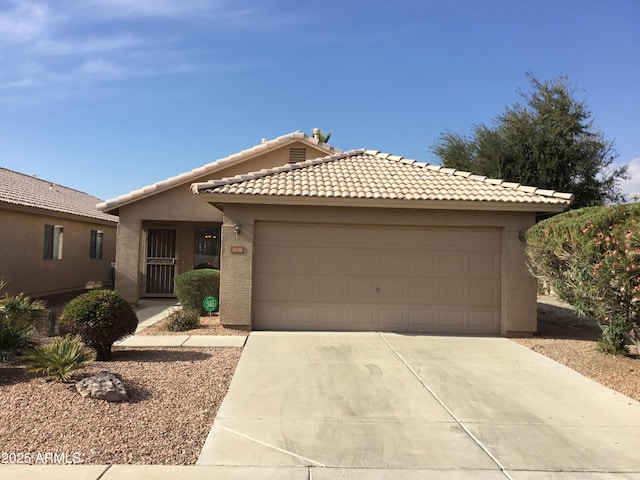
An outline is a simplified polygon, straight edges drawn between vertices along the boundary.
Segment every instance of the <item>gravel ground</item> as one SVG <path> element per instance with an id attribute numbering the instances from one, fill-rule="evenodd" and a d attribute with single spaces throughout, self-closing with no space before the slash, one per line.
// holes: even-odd
<path id="1" fill-rule="evenodd" d="M 219 407 L 226 393 L 241 353 L 241 348 L 145 348 L 129 349 L 115 348 L 111 363 L 96 362 L 82 371 L 78 378 L 107 369 L 121 375 L 130 396 L 129 402 L 119 404 L 83 398 L 77 393 L 72 385 L 46 381 L 40 376 L 26 373 L 22 367 L 0 363 L 0 448 L 2 455 L 14 453 L 29 463 L 48 453 L 64 454 L 88 464 L 195 464 Z"/>
<path id="2" fill-rule="evenodd" d="M 145 328 L 135 335 L 241 335 L 245 336 L 250 332 L 247 330 L 228 328 L 220 325 L 219 316 L 215 314 L 210 317 L 206 316 L 200 317 L 200 326 L 195 329 L 185 331 L 173 332 L 166 329 L 168 319 L 163 320 Z"/>
<path id="3" fill-rule="evenodd" d="M 591 319 L 576 316 L 568 305 L 550 296 L 546 296 L 538 298 L 538 333 L 532 338 L 513 339 L 515 341 L 572 369 L 608 387 L 640 402 L 640 358 L 636 355 L 627 357 L 604 354 L 597 349 L 595 342 L 601 332 L 596 322 Z"/>

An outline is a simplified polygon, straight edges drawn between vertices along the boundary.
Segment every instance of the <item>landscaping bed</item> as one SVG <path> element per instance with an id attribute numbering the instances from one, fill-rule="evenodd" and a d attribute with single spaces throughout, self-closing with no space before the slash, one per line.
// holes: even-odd
<path id="1" fill-rule="evenodd" d="M 167 330 L 168 319 L 164 319 L 137 332 L 136 335 L 223 335 L 228 336 L 241 335 L 245 336 L 249 334 L 248 330 L 229 328 L 220 325 L 220 317 L 216 314 L 209 316 L 200 316 L 200 324 L 197 328 L 183 331 L 171 331 Z"/>
<path id="2" fill-rule="evenodd" d="M 241 353 L 241 348 L 116 348 L 111 362 L 95 362 L 77 374 L 77 379 L 104 370 L 110 370 L 122 376 L 129 395 L 129 402 L 113 403 L 81 397 L 72 385 L 46 381 L 42 376 L 26 373 L 23 367 L 0 362 L 0 388 L 2 403 L 0 411 L 0 443 L 3 453 L 13 453 L 33 463 L 47 453 L 62 454 L 88 464 L 195 464 L 219 407 L 226 393 Z"/>
<path id="3" fill-rule="evenodd" d="M 640 402 L 640 360 L 634 350 L 631 357 L 609 355 L 599 351 L 595 342 L 601 332 L 596 322 L 592 319 L 576 316 L 570 306 L 550 296 L 544 296 L 538 298 L 538 333 L 532 338 L 513 339 L 518 343 L 573 369 L 582 374 L 608 387 Z"/>

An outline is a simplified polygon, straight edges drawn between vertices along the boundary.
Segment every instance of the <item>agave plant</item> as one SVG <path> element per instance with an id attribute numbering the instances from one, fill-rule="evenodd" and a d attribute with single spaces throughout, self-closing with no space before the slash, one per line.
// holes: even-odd
<path id="1" fill-rule="evenodd" d="M 28 370 L 32 372 L 42 372 L 51 378 L 65 382 L 69 382 L 73 372 L 83 367 L 95 358 L 95 353 L 84 345 L 83 341 L 79 335 L 68 335 L 66 336 L 57 338 L 56 341 L 48 345 L 37 346 L 31 349 L 26 356 L 28 364 Z"/>
<path id="2" fill-rule="evenodd" d="M 35 328 L 31 319 L 31 315 L 45 310 L 45 304 L 40 300 L 32 300 L 28 297 L 22 294 L 14 295 L 5 294 L 0 300 L 0 360 L 9 360 L 14 356 L 29 347 L 33 344 L 30 339 L 34 332 Z M 0 290 L 5 286 L 4 282 L 0 282 Z"/>

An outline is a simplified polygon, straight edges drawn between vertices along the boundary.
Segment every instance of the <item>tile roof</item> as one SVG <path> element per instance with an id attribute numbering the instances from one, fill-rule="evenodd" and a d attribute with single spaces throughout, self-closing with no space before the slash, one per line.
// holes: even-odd
<path id="1" fill-rule="evenodd" d="M 44 180 L 0 167 L 0 203 L 6 203 L 84 217 L 109 221 L 114 223 L 118 221 L 118 217 L 106 214 L 98 210 L 95 205 L 102 200 L 85 193 Z"/>
<path id="2" fill-rule="evenodd" d="M 572 194 L 550 191 L 475 175 L 470 173 L 431 165 L 376 151 L 360 149 L 298 163 L 208 182 L 192 184 L 193 193 L 307 197 L 339 198 L 348 199 L 374 199 L 518 203 L 525 204 L 569 206 L 573 198 Z"/>
<path id="3" fill-rule="evenodd" d="M 261 143 L 257 145 L 239 152 L 178 175 L 106 201 L 98 205 L 98 208 L 104 211 L 115 211 L 121 206 L 152 195 L 179 185 L 191 182 L 204 175 L 211 174 L 222 169 L 245 161 L 256 156 L 297 141 L 301 141 L 317 148 L 325 150 L 327 154 L 339 153 L 341 150 L 308 136 L 301 131 L 296 131 Z"/>

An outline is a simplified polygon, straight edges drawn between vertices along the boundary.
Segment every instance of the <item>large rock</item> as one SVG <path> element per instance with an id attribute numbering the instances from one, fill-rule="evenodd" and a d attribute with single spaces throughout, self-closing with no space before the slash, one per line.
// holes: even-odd
<path id="1" fill-rule="evenodd" d="M 76 383 L 76 390 L 84 397 L 88 397 L 111 402 L 117 402 L 126 401 L 128 397 L 122 381 L 116 374 L 108 371 L 103 371 L 93 376 L 84 378 Z"/>

